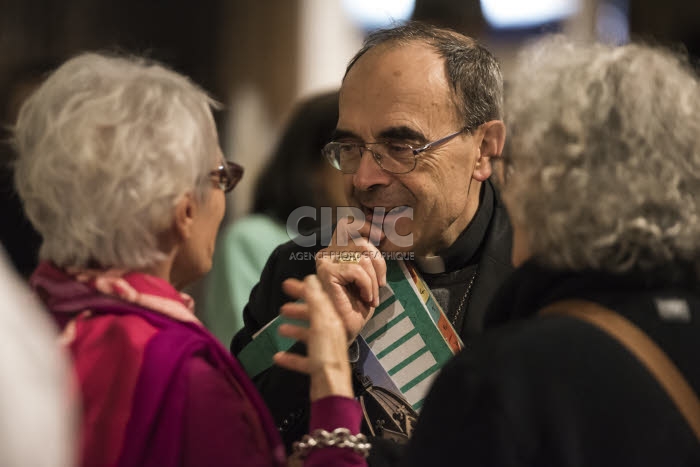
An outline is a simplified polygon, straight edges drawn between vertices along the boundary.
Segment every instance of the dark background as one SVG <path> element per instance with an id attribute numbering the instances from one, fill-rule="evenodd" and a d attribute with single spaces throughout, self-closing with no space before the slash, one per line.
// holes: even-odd
<path id="1" fill-rule="evenodd" d="M 189 76 L 222 102 L 230 102 L 232 90 L 241 83 L 254 82 L 264 90 L 265 105 L 271 115 L 283 115 L 291 106 L 295 98 L 298 54 L 292 39 L 299 34 L 299 10 L 302 0 L 150 0 L 0 0 L 0 118 L 3 125 L 3 142 L 10 135 L 4 127 L 12 122 L 23 99 L 47 72 L 72 55 L 85 50 L 114 50 L 150 56 Z M 685 48 L 696 58 L 700 52 L 700 2 L 675 0 L 632 0 L 624 3 L 629 13 L 630 32 L 632 37 Z M 21 207 L 12 189 L 11 171 L 6 164 L 12 157 L 11 149 L 3 143 L 0 148 L 0 240 L 22 274 L 27 276 L 36 264 L 36 253 L 40 240 L 21 214 Z M 477 0 L 417 0 L 414 18 L 450 27 L 475 37 L 498 41 L 500 33 L 490 29 L 484 20 Z M 534 31 L 516 31 L 507 33 L 505 40 L 514 45 Z M 226 115 L 219 113 L 217 120 L 219 126 Z"/>

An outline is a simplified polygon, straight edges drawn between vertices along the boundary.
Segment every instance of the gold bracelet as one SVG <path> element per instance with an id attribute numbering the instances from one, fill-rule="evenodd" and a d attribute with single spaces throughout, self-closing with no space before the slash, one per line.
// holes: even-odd
<path id="1" fill-rule="evenodd" d="M 321 429 L 314 430 L 311 434 L 304 435 L 301 441 L 293 443 L 293 448 L 294 454 L 303 458 L 307 456 L 312 449 L 328 447 L 348 448 L 366 458 L 368 456 L 371 445 L 364 434 L 360 433 L 356 435 L 351 434 L 349 430 L 341 427 L 336 429 L 331 432 Z"/>

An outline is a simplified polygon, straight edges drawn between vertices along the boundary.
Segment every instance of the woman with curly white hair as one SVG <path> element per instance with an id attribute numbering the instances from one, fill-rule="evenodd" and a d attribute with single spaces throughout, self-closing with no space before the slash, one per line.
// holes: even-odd
<path id="1" fill-rule="evenodd" d="M 42 236 L 41 263 L 30 281 L 62 330 L 62 342 L 71 352 L 83 404 L 81 453 L 82 465 L 101 466 L 285 465 L 284 449 L 272 418 L 241 366 L 196 319 L 191 298 L 178 290 L 209 271 L 218 228 L 225 210 L 225 193 L 233 189 L 243 173 L 241 167 L 222 158 L 211 110 L 215 103 L 188 79 L 157 64 L 138 59 L 83 54 L 64 63 L 23 105 L 14 132 L 19 156 L 15 181 L 29 218 Z M 307 465 L 363 465 L 367 445 L 350 434 L 359 432 L 360 408 L 353 399 L 343 326 L 314 278 L 285 283 L 287 293 L 326 310 L 316 317 L 308 334 L 309 359 L 305 370 L 311 375 L 312 429 L 348 428 L 332 435 L 346 440 L 342 448 L 310 449 Z M 278 364 L 296 367 L 294 355 L 275 356 Z M 304 305 L 296 304 L 296 312 L 304 312 Z"/>
<path id="2" fill-rule="evenodd" d="M 501 188 L 514 228 L 513 260 L 518 268 L 501 289 L 490 307 L 488 331 L 445 367 L 426 400 L 407 458 L 407 465 L 454 465 L 457 458 L 465 465 L 494 466 L 700 466 L 700 262 L 700 84 L 686 60 L 661 49 L 632 44 L 619 47 L 575 44 L 561 37 L 549 37 L 525 49 L 510 83 L 506 104 L 509 141 L 501 173 Z"/>

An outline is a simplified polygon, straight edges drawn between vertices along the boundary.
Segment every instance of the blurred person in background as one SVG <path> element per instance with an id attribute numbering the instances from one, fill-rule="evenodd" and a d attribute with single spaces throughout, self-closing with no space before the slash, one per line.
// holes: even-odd
<path id="1" fill-rule="evenodd" d="M 40 85 L 43 80 L 52 70 L 56 68 L 56 64 L 42 61 L 24 66 L 15 71 L 4 89 L 6 93 L 0 97 L 0 103 L 3 107 L 0 116 L 0 210 L 3 216 L 3 222 L 0 226 L 0 240 L 16 269 L 27 280 L 38 264 L 38 253 L 41 242 L 40 236 L 32 226 L 25 214 L 14 186 L 12 162 L 17 157 L 10 143 L 11 138 L 10 129 L 17 116 L 21 105 L 28 95 Z"/>
<path id="2" fill-rule="evenodd" d="M 223 465 L 285 465 L 284 448 L 267 409 L 240 365 L 197 320 L 192 299 L 178 290 L 210 270 L 216 235 L 225 210 L 225 193 L 231 191 L 242 176 L 242 167 L 223 159 L 210 107 L 217 104 L 186 78 L 159 65 L 139 59 L 83 54 L 64 63 L 24 103 L 13 131 L 18 157 L 15 174 L 17 187 L 28 217 L 43 237 L 39 265 L 29 281 L 61 328 L 61 340 L 71 353 L 83 400 L 81 465 L 164 466 Z M 353 397 L 342 325 L 313 277 L 303 289 L 299 280 L 285 283 L 287 294 L 327 311 L 305 331 L 312 359 L 302 370 L 311 376 L 312 424 L 312 439 L 320 441 L 303 444 L 307 465 L 364 465 L 363 455 L 369 447 L 351 435 L 360 429 L 360 407 Z M 282 354 L 275 358 L 279 365 L 294 365 L 296 356 Z M 326 448 L 322 441 L 343 438 L 343 447 Z M 303 313 L 304 305 L 289 306 Z"/>
<path id="3" fill-rule="evenodd" d="M 67 356 L 60 350 L 57 331 L 41 305 L 22 280 L 13 270 L 4 251 L 0 248 L 0 356 L 0 459 L 0 465 L 8 467 L 70 467 L 76 465 L 77 451 L 78 405 L 73 393 L 73 383 Z"/>
<path id="4" fill-rule="evenodd" d="M 509 81 L 506 122 L 511 130 L 501 169 L 501 191 L 514 227 L 513 262 L 518 267 L 497 293 L 487 315 L 487 332 L 443 368 L 426 401 L 404 465 L 454 465 L 454 459 L 463 459 L 465 465 L 494 466 L 594 466 L 603 467 L 700 466 L 700 274 L 700 83 L 684 58 L 662 49 L 634 44 L 618 47 L 576 44 L 558 36 L 546 38 L 526 49 Z M 667 372 L 643 362 L 644 354 L 657 346 L 669 365 Z M 640 347 L 632 346 L 622 338 L 639 340 Z"/>
<path id="5" fill-rule="evenodd" d="M 342 206 L 345 200 L 341 174 L 327 163 L 320 150 L 331 140 L 338 117 L 338 91 L 308 96 L 297 104 L 269 160 L 257 179 L 251 214 L 235 221 L 223 231 L 217 245 L 212 270 L 207 277 L 203 322 L 223 342 L 228 343 L 234 334 L 243 327 L 242 313 L 252 289 L 259 280 L 266 261 L 276 247 L 291 240 L 286 228 L 290 216 L 297 208 L 308 206 L 313 208 L 317 218 L 304 217 L 297 222 L 292 218 L 293 225 L 303 234 L 321 226 L 320 208 Z"/>

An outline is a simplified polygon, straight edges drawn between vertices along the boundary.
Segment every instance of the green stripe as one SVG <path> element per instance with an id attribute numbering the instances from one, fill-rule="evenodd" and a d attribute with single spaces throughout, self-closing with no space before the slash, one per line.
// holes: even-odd
<path id="1" fill-rule="evenodd" d="M 419 375 L 408 383 L 400 388 L 402 394 L 404 394 L 415 386 L 421 382 L 426 378 L 440 369 L 442 365 L 438 363 L 426 370 Z"/>
<path id="2" fill-rule="evenodd" d="M 390 296 L 386 300 L 379 304 L 380 305 L 376 308 L 373 316 L 375 316 L 380 313 L 386 309 L 391 305 L 397 301 L 397 297 L 394 295 Z"/>
<path id="3" fill-rule="evenodd" d="M 308 321 L 296 320 L 278 316 L 254 339 L 245 347 L 239 353 L 236 357 L 243 367 L 250 378 L 253 378 L 267 369 L 272 366 L 273 362 L 272 358 L 275 353 L 288 350 L 296 341 L 293 339 L 281 336 L 277 331 L 279 326 L 284 323 L 295 324 L 299 326 L 308 327 Z"/>
<path id="4" fill-rule="evenodd" d="M 412 405 L 413 409 L 417 411 L 417 412 L 421 409 L 425 399 L 422 399 Z"/>
<path id="5" fill-rule="evenodd" d="M 406 334 L 393 343 L 385 349 L 377 354 L 376 355 L 377 359 L 381 360 L 385 356 L 398 347 L 415 335 L 419 332 L 414 328 Z"/>
<path id="6" fill-rule="evenodd" d="M 421 336 L 428 346 L 436 360 L 443 363 L 449 360 L 454 355 L 430 316 L 430 312 L 426 312 L 426 306 L 418 296 L 408 281 L 404 276 L 399 264 L 392 262 L 388 265 L 387 278 L 394 292 L 394 295 L 401 298 L 402 305 L 404 306 L 404 311 L 409 317 Z"/>
<path id="7" fill-rule="evenodd" d="M 369 343 L 371 343 L 388 330 L 407 317 L 403 312 L 393 318 L 375 331 L 372 335 L 367 337 L 365 340 Z"/>
<path id="8" fill-rule="evenodd" d="M 418 358 L 425 353 L 429 351 L 428 347 L 423 347 L 417 351 L 401 362 L 389 371 L 389 376 L 394 376 L 398 372 Z"/>

